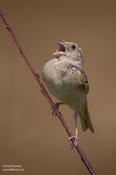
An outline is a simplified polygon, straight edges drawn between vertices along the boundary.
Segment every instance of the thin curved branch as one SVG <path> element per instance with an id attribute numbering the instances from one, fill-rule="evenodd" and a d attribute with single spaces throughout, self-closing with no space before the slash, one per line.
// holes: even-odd
<path id="1" fill-rule="evenodd" d="M 15 44 L 19 51 L 22 56 L 22 57 L 30 70 L 35 78 L 39 86 L 39 88 L 41 92 L 45 97 L 50 105 L 51 106 L 53 106 L 54 103 L 47 91 L 44 85 L 41 77 L 40 74 L 35 68 L 29 60 L 25 53 L 16 36 L 14 32 L 11 27 L 7 21 L 5 16 L 4 15 L 0 9 L 0 17 L 5 26 L 7 30 L 10 34 L 12 38 L 15 43 Z M 83 153 L 79 144 L 78 143 L 76 147 L 75 145 L 75 148 L 79 154 L 81 159 L 88 171 L 91 175 L 95 175 L 96 174 L 91 164 L 87 158 L 86 157 L 84 153 Z M 58 111 L 57 113 L 56 111 L 56 115 L 59 120 L 66 131 L 69 137 L 73 136 L 72 135 L 72 134 L 65 121 L 60 111 Z"/>

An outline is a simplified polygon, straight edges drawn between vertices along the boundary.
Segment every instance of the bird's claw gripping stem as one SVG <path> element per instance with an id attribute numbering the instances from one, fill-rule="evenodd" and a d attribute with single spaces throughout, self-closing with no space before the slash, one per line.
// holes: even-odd
<path id="1" fill-rule="evenodd" d="M 70 137 L 69 136 L 68 141 L 71 141 L 71 149 L 73 149 L 76 145 L 77 147 L 78 141 L 78 137 L 79 136 L 75 135 Z"/>
<path id="2" fill-rule="evenodd" d="M 56 117 L 56 112 L 58 112 L 59 108 L 60 105 L 64 103 L 61 102 L 57 102 L 53 104 L 51 108 L 52 110 L 52 115 L 55 115 Z"/>

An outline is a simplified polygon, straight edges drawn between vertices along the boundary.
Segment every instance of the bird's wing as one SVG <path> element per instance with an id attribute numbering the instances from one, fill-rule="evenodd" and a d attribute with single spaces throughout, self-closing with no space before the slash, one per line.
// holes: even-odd
<path id="1" fill-rule="evenodd" d="M 70 67 L 75 69 L 76 71 L 76 75 L 78 75 L 78 80 L 79 82 L 78 87 L 86 94 L 88 94 L 89 90 L 89 84 L 87 76 L 83 69 L 73 64 L 70 64 Z"/>
<path id="2" fill-rule="evenodd" d="M 89 85 L 88 81 L 87 76 L 84 71 L 80 70 L 79 72 L 78 70 L 79 83 L 80 83 L 79 86 L 82 91 L 86 94 L 88 94 L 89 90 Z"/>

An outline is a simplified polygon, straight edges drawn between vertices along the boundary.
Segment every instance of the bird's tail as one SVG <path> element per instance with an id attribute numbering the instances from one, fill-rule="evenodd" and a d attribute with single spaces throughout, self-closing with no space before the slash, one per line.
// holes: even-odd
<path id="1" fill-rule="evenodd" d="M 92 123 L 90 119 L 90 116 L 88 110 L 87 101 L 87 99 L 85 103 L 79 112 L 80 119 L 83 131 L 85 131 L 89 128 L 94 134 L 94 129 Z"/>

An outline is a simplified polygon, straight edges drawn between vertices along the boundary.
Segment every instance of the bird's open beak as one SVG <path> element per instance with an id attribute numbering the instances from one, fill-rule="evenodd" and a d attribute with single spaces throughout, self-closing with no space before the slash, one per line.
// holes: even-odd
<path id="1" fill-rule="evenodd" d="M 65 42 L 63 41 L 59 41 L 58 43 L 59 47 L 58 51 L 63 52 L 67 51 L 66 50 Z"/>
<path id="2" fill-rule="evenodd" d="M 65 41 L 59 41 L 57 42 L 59 47 L 58 50 L 57 49 L 55 53 L 52 54 L 57 58 L 61 57 L 59 56 L 64 56 L 66 53 L 67 48 L 66 47 Z"/>

